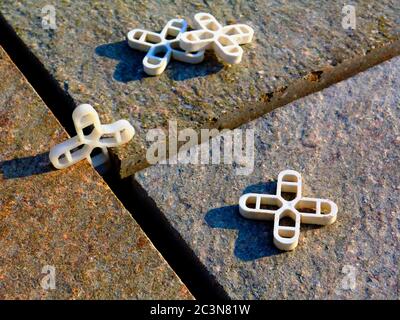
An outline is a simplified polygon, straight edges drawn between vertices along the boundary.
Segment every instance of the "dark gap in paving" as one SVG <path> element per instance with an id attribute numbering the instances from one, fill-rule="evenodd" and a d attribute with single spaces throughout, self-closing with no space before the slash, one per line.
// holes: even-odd
<path id="1" fill-rule="evenodd" d="M 121 180 L 116 172 L 119 167 L 118 161 L 113 161 L 114 174 L 105 177 L 106 181 L 117 196 L 143 229 L 150 239 L 196 298 L 215 298 L 226 299 L 227 295 L 206 270 L 191 250 L 167 221 L 155 204 L 135 181 L 131 183 L 128 178 Z M 374 50 L 365 56 L 356 58 L 346 61 L 340 65 L 328 70 L 315 70 L 298 81 L 280 89 L 262 95 L 258 104 L 249 108 L 238 116 L 236 112 L 223 118 L 212 127 L 221 128 L 234 128 L 261 116 L 270 111 L 313 92 L 319 91 L 332 84 L 352 76 L 359 72 L 384 61 L 400 53 L 400 42 L 398 41 L 388 46 Z M 15 63 L 70 135 L 75 135 L 71 114 L 75 104 L 72 99 L 57 83 L 43 65 L 18 36 L 0 14 L 0 43 Z"/>
<path id="2" fill-rule="evenodd" d="M 32 53 L 26 45 L 19 37 L 0 13 L 0 44 L 4 49 L 29 82 L 45 103 L 51 110 L 61 124 L 70 135 L 76 135 L 71 115 L 76 105 L 71 97 L 59 86 L 57 82 L 45 68 L 38 58 Z"/>
<path id="3" fill-rule="evenodd" d="M 130 178 L 120 179 L 118 172 L 118 161 L 112 161 L 112 168 L 104 177 L 106 182 L 125 207 L 131 214 L 158 250 L 191 292 L 198 299 L 206 299 L 229 300 L 228 296 L 222 288 L 211 276 L 192 251 L 185 243 L 147 196 L 145 191 L 137 184 L 133 186 Z M 5 50 L 32 86 L 68 133 L 72 136 L 76 135 L 71 115 L 73 110 L 76 106 L 72 98 L 61 89 L 58 84 L 43 65 L 18 36 L 0 13 L 0 44 Z"/>
<path id="4" fill-rule="evenodd" d="M 144 189 L 135 181 L 130 177 L 121 179 L 117 171 L 112 171 L 103 177 L 109 186 L 125 207 L 132 215 L 152 242 L 197 300 L 229 300 L 230 298 L 222 287 L 206 269 L 194 253 L 185 242 L 180 235 L 171 225 Z"/>

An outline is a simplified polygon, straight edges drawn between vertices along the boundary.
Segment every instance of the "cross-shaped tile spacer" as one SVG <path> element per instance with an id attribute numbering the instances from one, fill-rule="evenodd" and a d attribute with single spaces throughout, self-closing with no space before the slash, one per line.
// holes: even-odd
<path id="1" fill-rule="evenodd" d="M 127 35 L 128 43 L 130 47 L 147 53 L 143 61 L 144 71 L 149 75 L 160 75 L 165 69 L 170 61 L 171 55 L 175 60 L 193 64 L 200 63 L 204 57 L 204 51 L 194 50 L 195 52 L 186 52 L 179 47 L 179 39 L 182 34 L 187 28 L 187 22 L 183 19 L 173 19 L 169 21 L 160 34 L 158 33 L 140 29 L 132 29 Z"/>
<path id="2" fill-rule="evenodd" d="M 50 160 L 54 167 L 58 169 L 62 169 L 70 166 L 86 158 L 94 167 L 104 164 L 108 161 L 108 154 L 107 147 L 115 147 L 119 145 L 127 143 L 135 135 L 135 130 L 127 120 L 119 120 L 111 124 L 105 125 L 101 124 L 97 113 L 91 105 L 87 104 L 81 104 L 73 111 L 72 116 L 77 135 L 51 148 L 49 155 Z M 101 153 L 91 158 L 91 153 L 95 148 L 99 148 Z M 92 130 L 89 134 L 84 134 L 85 127 Z"/>
<path id="3" fill-rule="evenodd" d="M 292 250 L 297 246 L 300 232 L 300 223 L 323 225 L 333 224 L 336 220 L 338 208 L 336 204 L 329 200 L 323 199 L 302 197 L 302 186 L 301 175 L 297 172 L 293 170 L 286 170 L 279 173 L 278 179 L 276 195 L 272 195 L 251 193 L 242 195 L 239 201 L 239 210 L 242 216 L 250 219 L 261 220 L 274 220 L 274 228 L 273 232 L 274 238 L 274 243 L 280 250 Z M 293 222 L 291 226 L 281 225 L 285 218 L 289 218 Z"/>
<path id="4" fill-rule="evenodd" d="M 241 62 L 243 51 L 239 44 L 245 44 L 251 42 L 253 37 L 254 31 L 250 26 L 243 24 L 239 24 L 223 26 L 217 21 L 215 17 L 207 13 L 197 13 L 194 18 L 196 28 L 201 29 L 183 33 L 180 39 L 180 45 L 182 49 L 190 52 L 209 49 L 213 49 L 222 60 L 230 64 L 236 64 Z"/>

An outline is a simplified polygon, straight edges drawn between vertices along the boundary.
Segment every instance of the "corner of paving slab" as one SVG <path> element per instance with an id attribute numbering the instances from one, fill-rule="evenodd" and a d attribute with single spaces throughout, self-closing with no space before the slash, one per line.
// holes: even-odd
<path id="1" fill-rule="evenodd" d="M 55 170 L 49 162 L 48 153 L 50 147 L 68 138 L 66 133 L 46 106 L 0 46 L 0 124 L 0 227 L 1 259 L 0 274 L 1 281 L 0 294 L 1 299 L 193 299 L 192 295 L 126 210 L 97 173 L 88 163 L 82 162 L 64 170 Z"/>
<path id="2" fill-rule="evenodd" d="M 399 299 L 399 271 L 398 267 L 400 242 L 398 223 L 400 200 L 397 196 L 400 183 L 400 173 L 398 169 L 400 161 L 400 90 L 399 83 L 400 57 L 396 57 L 342 82 L 291 103 L 240 127 L 241 130 L 255 129 L 255 148 L 254 171 L 247 175 L 236 175 L 235 170 L 240 164 L 228 165 L 159 164 L 138 172 L 133 178 L 147 193 L 172 226 L 192 249 L 203 265 L 233 299 Z M 337 220 L 334 224 L 322 227 L 302 225 L 299 245 L 293 252 L 281 252 L 273 244 L 272 222 L 247 220 L 238 213 L 238 200 L 243 193 L 274 194 L 279 171 L 292 168 L 302 174 L 305 196 L 327 198 L 337 203 L 339 209 Z"/>

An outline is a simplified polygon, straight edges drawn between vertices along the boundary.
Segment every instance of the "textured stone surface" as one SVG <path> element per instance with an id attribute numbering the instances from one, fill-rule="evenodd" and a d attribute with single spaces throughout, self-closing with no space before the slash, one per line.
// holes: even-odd
<path id="1" fill-rule="evenodd" d="M 247 176 L 236 176 L 231 166 L 224 165 L 214 166 L 157 165 L 137 173 L 136 178 L 173 226 L 232 298 L 293 298 L 322 298 L 399 299 L 400 293 L 399 259 L 400 255 L 400 125 L 400 58 L 395 58 L 353 78 L 335 85 L 277 110 L 242 127 L 242 129 L 254 128 L 256 152 L 254 172 Z M 274 193 L 274 181 L 281 170 L 292 168 L 302 173 L 305 196 L 328 198 L 336 202 L 339 208 L 337 222 L 327 227 L 313 227 L 302 225 L 299 245 L 294 252 L 280 252 L 273 245 L 272 222 L 259 222 L 245 219 L 239 215 L 237 204 L 241 194 L 249 192 Z"/>
<path id="2" fill-rule="evenodd" d="M 116 299 L 153 298 L 164 299 L 171 298 L 176 299 L 193 298 L 188 291 L 129 214 L 96 172 L 84 161 L 68 169 L 56 171 L 51 167 L 48 157 L 49 147 L 66 139 L 67 135 L 51 113 L 5 54 L 0 47 L 0 255 L 0 299 L 94 299 L 103 298 Z M 45 291 L 40 284 L 45 275 L 40 272 L 47 265 L 55 266 L 56 275 L 56 289 Z"/>
<path id="3" fill-rule="evenodd" d="M 76 103 L 91 103 L 100 113 L 103 121 L 108 122 L 121 118 L 130 119 L 139 130 L 132 142 L 116 151 L 121 163 L 121 175 L 126 176 L 145 164 L 145 129 L 157 127 L 165 128 L 168 119 L 176 119 L 181 127 L 229 126 L 231 117 L 240 122 L 241 116 L 250 111 L 255 102 L 268 101 L 270 92 L 281 92 L 293 81 L 307 75 L 310 81 L 317 81 L 320 74 L 311 72 L 335 66 L 347 59 L 364 56 L 367 52 L 392 42 L 399 37 L 399 2 L 395 0 L 373 1 L 351 1 L 356 6 L 357 29 L 352 32 L 344 30 L 341 25 L 343 4 L 332 1 L 187 1 L 80 1 L 60 0 L 51 2 L 56 8 L 56 30 L 44 30 L 41 26 L 41 8 L 51 3 L 46 0 L 1 0 L 0 11 L 22 39 Z M 140 27 L 150 30 L 160 30 L 170 18 L 178 16 L 190 18 L 198 11 L 210 12 L 224 24 L 239 22 L 251 25 L 255 30 L 255 39 L 252 44 L 244 46 L 244 60 L 239 66 L 223 66 L 211 53 L 201 65 L 188 65 L 173 61 L 161 77 L 145 77 L 142 66 L 143 53 L 131 50 L 124 41 L 126 33 L 133 28 Z"/>

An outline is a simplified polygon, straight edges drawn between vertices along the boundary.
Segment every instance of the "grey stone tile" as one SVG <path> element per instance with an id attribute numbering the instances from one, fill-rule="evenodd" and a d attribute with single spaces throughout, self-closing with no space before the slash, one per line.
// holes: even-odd
<path id="1" fill-rule="evenodd" d="M 255 170 L 247 176 L 238 176 L 234 170 L 238 166 L 220 165 L 157 165 L 136 173 L 136 178 L 168 220 L 232 298 L 257 299 L 334 299 L 338 298 L 379 299 L 399 299 L 400 205 L 400 80 L 400 58 L 395 58 L 354 77 L 274 111 L 240 128 L 255 130 Z M 280 170 L 293 169 L 303 174 L 304 196 L 328 198 L 337 203 L 339 209 L 337 221 L 328 227 L 316 227 L 302 225 L 299 245 L 294 252 L 281 252 L 273 246 L 272 223 L 247 220 L 238 213 L 238 198 L 246 192 L 274 193 L 274 182 Z"/>
<path id="2" fill-rule="evenodd" d="M 0 299 L 193 299 L 192 295 L 148 239 L 139 226 L 92 167 L 84 161 L 64 170 L 54 170 L 49 162 L 48 149 L 69 137 L 46 106 L 0 47 L 0 254 Z M 50 269 L 41 270 L 47 266 L 53 266 L 55 271 L 55 288 L 46 290 L 40 285 Z"/>
<path id="3" fill-rule="evenodd" d="M 231 127 L 245 123 L 250 118 L 264 113 L 269 109 L 327 85 L 325 81 L 332 82 L 356 72 L 377 60 L 392 55 L 379 50 L 387 47 L 400 37 L 398 20 L 399 4 L 397 0 L 372 1 L 351 1 L 356 7 L 357 23 L 355 32 L 342 29 L 342 3 L 331 1 L 170 1 L 79 1 L 61 0 L 51 1 L 56 10 L 56 30 L 44 30 L 41 25 L 42 14 L 41 9 L 50 3 L 46 0 L 3 0 L 0 5 L 0 11 L 22 39 L 76 103 L 90 103 L 99 111 L 103 121 L 108 122 L 121 118 L 130 119 L 137 127 L 138 133 L 131 143 L 115 150 L 121 165 L 121 175 L 126 176 L 147 165 L 145 158 L 145 130 L 156 127 L 165 128 L 168 119 L 177 119 L 180 127 Z M 191 18 L 199 11 L 211 12 L 223 23 L 241 22 L 251 25 L 255 30 L 255 39 L 252 44 L 244 46 L 244 59 L 240 65 L 230 66 L 221 64 L 211 53 L 201 65 L 188 65 L 173 61 L 161 77 L 145 77 L 142 68 L 142 59 L 144 54 L 130 49 L 125 42 L 126 33 L 137 26 L 150 30 L 161 30 L 168 20 L 177 16 Z M 352 59 L 365 58 L 367 53 L 376 51 L 380 53 L 370 56 L 364 64 L 351 63 L 335 73 L 336 67 Z M 282 96 L 282 100 L 272 104 L 271 97 Z M 400 52 L 400 44 L 388 51 Z M 292 88 L 292 83 L 306 79 Z"/>

